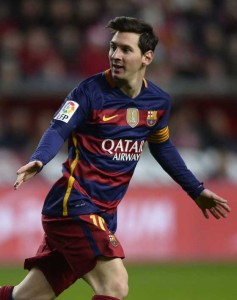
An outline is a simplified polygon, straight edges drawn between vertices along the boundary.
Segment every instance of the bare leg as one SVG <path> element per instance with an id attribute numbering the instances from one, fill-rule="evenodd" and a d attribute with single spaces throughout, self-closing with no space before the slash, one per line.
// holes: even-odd
<path id="1" fill-rule="evenodd" d="M 13 292 L 13 296 L 14 300 L 26 299 L 33 300 L 31 299 L 38 300 L 52 300 L 56 298 L 55 294 L 50 285 L 46 279 L 44 275 L 39 269 L 35 268 L 33 268 L 19 285 L 15 286 Z"/>
<path id="2" fill-rule="evenodd" d="M 111 259 L 109 258 L 102 257 L 98 259 L 96 267 L 82 278 L 91 286 L 94 291 L 96 295 L 104 295 L 113 297 L 117 298 L 121 300 L 125 299 L 128 293 L 128 275 L 123 263 L 123 261 L 119 258 L 113 258 Z"/>

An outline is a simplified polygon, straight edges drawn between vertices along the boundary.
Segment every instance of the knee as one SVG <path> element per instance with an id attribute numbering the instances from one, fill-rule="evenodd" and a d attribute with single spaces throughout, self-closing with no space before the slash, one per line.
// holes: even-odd
<path id="1" fill-rule="evenodd" d="M 122 300 L 126 298 L 128 294 L 129 290 L 128 282 L 126 281 L 123 282 L 119 281 L 121 282 L 116 282 L 116 283 L 114 287 L 114 291 L 115 290 L 117 296 L 116 296 L 117 298 Z"/>
<path id="2" fill-rule="evenodd" d="M 100 294 L 111 296 L 122 300 L 126 298 L 128 294 L 129 289 L 128 285 L 128 281 L 127 278 L 113 278 L 113 279 L 108 282 L 107 282 L 106 286 L 103 286 L 99 293 Z"/>
<path id="3" fill-rule="evenodd" d="M 125 281 L 119 281 L 115 280 L 111 285 L 110 289 L 111 291 L 111 292 L 115 293 L 115 295 L 118 299 L 122 299 L 121 300 L 126 298 L 127 297 L 129 288 L 128 287 L 128 282 L 124 280 Z"/>

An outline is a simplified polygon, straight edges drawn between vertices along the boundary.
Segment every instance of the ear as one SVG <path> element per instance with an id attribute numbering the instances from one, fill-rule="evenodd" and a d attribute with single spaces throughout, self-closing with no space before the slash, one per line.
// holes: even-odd
<path id="1" fill-rule="evenodd" d="M 142 61 L 142 62 L 144 66 L 148 66 L 152 61 L 154 57 L 154 52 L 151 50 L 147 51 L 147 52 L 143 54 Z"/>

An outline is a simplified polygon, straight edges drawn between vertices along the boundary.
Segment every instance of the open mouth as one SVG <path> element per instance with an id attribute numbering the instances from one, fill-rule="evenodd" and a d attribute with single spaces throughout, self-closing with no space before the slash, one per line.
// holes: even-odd
<path id="1" fill-rule="evenodd" d="M 117 64 L 113 64 L 112 66 L 114 71 L 116 72 L 120 72 L 123 68 L 123 66 Z"/>

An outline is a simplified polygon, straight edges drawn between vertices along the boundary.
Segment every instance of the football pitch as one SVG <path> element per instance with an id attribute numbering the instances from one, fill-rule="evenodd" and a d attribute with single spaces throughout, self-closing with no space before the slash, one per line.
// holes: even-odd
<path id="1" fill-rule="evenodd" d="M 193 264 L 189 263 L 183 264 L 127 264 L 127 268 L 129 275 L 129 279 L 130 291 L 127 300 L 182 300 L 231 300 L 235 300 L 237 293 L 237 261 L 230 263 L 223 263 L 219 264 L 213 263 L 197 263 Z M 78 281 L 75 285 L 71 287 L 56 299 L 63 300 L 90 300 L 92 296 L 90 288 L 82 281 Z M 14 267 L 9 268 L 0 266 L 0 285 L 9 284 L 16 284 L 25 276 L 26 271 Z"/>

